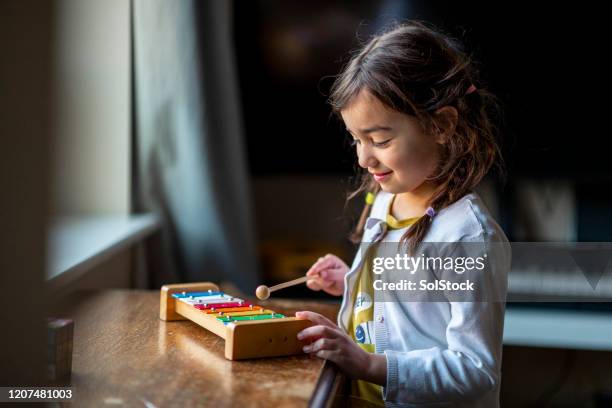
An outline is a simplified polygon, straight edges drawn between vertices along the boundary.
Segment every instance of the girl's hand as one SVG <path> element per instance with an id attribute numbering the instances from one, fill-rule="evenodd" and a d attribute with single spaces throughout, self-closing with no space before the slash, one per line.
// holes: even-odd
<path id="1" fill-rule="evenodd" d="M 328 293 L 337 296 L 341 296 L 344 291 L 344 276 L 349 272 L 349 267 L 338 257 L 332 254 L 328 254 L 323 257 L 319 258 L 308 271 L 305 275 L 309 278 L 306 283 L 309 288 L 316 291 L 323 290 Z"/>
<path id="2" fill-rule="evenodd" d="M 386 359 L 384 355 L 368 353 L 359 346 L 333 322 L 320 314 L 308 311 L 296 312 L 295 317 L 312 321 L 315 325 L 300 331 L 296 337 L 300 340 L 304 340 L 308 343 L 303 350 L 311 355 L 324 359 L 330 360 L 337 364 L 349 377 L 356 379 L 361 379 L 383 385 L 386 383 Z"/>

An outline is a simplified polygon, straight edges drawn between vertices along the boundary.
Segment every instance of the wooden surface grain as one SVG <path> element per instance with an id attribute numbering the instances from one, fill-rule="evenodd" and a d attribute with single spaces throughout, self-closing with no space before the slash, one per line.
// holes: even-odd
<path id="1" fill-rule="evenodd" d="M 229 361 L 224 358 L 224 343 L 222 339 L 189 321 L 167 322 L 159 320 L 159 291 L 111 290 L 80 292 L 72 296 L 70 303 L 56 311 L 63 317 L 75 319 L 72 383 L 75 393 L 74 406 L 207 407 L 246 406 L 253 407 L 286 406 L 299 407 L 306 406 L 314 390 L 323 361 L 306 355 L 239 361 Z M 291 316 L 297 310 L 312 310 L 334 320 L 340 304 L 284 300 L 256 301 L 256 303 Z"/>

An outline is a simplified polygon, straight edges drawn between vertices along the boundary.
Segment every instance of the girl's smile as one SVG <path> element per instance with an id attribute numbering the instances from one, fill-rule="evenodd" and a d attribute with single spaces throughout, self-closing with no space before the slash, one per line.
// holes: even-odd
<path id="1" fill-rule="evenodd" d="M 381 183 L 388 179 L 390 176 L 392 172 L 393 171 L 387 171 L 389 172 L 376 173 L 372 173 L 376 181 Z"/>

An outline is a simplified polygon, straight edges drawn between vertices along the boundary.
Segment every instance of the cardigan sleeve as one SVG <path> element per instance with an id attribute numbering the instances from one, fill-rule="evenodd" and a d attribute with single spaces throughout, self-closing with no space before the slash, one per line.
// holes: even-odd
<path id="1" fill-rule="evenodd" d="M 500 379 L 498 374 L 500 371 L 505 301 L 481 301 L 476 300 L 470 301 L 449 301 L 450 319 L 446 327 L 444 347 L 435 347 L 405 351 L 391 350 L 384 350 L 387 363 L 387 381 L 383 389 L 383 397 L 387 402 L 418 404 L 447 403 L 454 401 L 463 401 L 478 398 L 495 389 Z M 485 285 L 485 290 L 502 291 L 505 300 L 506 275 L 510 266 L 509 247 L 500 242 L 497 251 L 491 254 L 480 283 Z M 473 238 L 483 240 L 482 236 Z M 421 316 L 426 320 L 428 316 Z"/>
<path id="2" fill-rule="evenodd" d="M 400 351 L 384 350 L 387 361 L 387 382 L 383 392 L 385 401 L 416 404 L 421 403 L 446 402 L 476 398 L 494 389 L 499 381 L 495 359 L 496 349 L 500 347 L 499 340 L 501 336 L 499 319 L 503 319 L 503 306 L 481 302 L 451 302 L 452 317 L 446 332 L 448 345 L 446 348 L 435 347 L 404 352 Z"/>

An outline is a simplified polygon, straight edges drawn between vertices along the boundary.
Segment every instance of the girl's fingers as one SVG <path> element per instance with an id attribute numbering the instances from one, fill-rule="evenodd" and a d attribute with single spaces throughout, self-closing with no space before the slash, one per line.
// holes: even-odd
<path id="1" fill-rule="evenodd" d="M 342 265 L 337 262 L 337 258 L 331 254 L 327 254 L 316 261 L 306 273 L 307 278 L 309 278 L 306 283 L 307 287 L 315 291 L 323 290 L 327 291 L 336 290 L 332 288 L 342 283 L 337 281 L 336 274 L 342 270 Z"/>
<path id="2" fill-rule="evenodd" d="M 330 280 L 331 276 L 330 272 L 332 271 L 328 268 L 325 269 L 319 270 L 318 270 L 314 273 L 308 273 L 305 275 L 309 278 L 324 282 L 326 282 Z"/>
<path id="3" fill-rule="evenodd" d="M 316 327 L 320 326 L 322 327 L 326 327 L 333 330 L 338 330 L 338 326 L 333 322 L 326 317 L 314 312 L 302 311 L 304 312 L 295 312 L 295 316 L 299 319 L 304 319 L 309 320 L 316 325 L 311 327 Z"/>
<path id="4" fill-rule="evenodd" d="M 338 354 L 336 350 L 320 350 L 313 354 L 322 359 L 329 360 L 333 362 L 338 363 L 339 361 Z"/>
<path id="5" fill-rule="evenodd" d="M 333 268 L 334 258 L 329 254 L 319 258 L 306 273 L 307 276 L 315 276 L 319 274 L 323 270 L 329 268 Z"/>
<path id="6" fill-rule="evenodd" d="M 337 329 L 337 325 L 329 319 L 322 315 L 314 312 L 308 311 L 297 311 L 295 316 L 300 318 L 305 319 L 312 321 L 316 325 L 320 325 L 327 326 L 332 328 Z"/>
<path id="7" fill-rule="evenodd" d="M 314 342 L 303 347 L 303 351 L 306 353 L 315 353 L 322 350 L 334 350 L 337 348 L 336 341 L 332 339 L 326 338 L 320 338 Z"/>
<path id="8" fill-rule="evenodd" d="M 337 327 L 333 327 L 328 325 L 323 325 L 319 324 L 319 325 L 312 326 L 304 329 L 297 334 L 297 340 L 303 340 L 309 338 L 318 338 L 322 337 L 331 338 L 336 338 L 340 337 Z M 296 318 L 301 318 L 297 313 L 296 314 Z"/>
<path id="9" fill-rule="evenodd" d="M 321 271 L 319 275 L 313 275 L 312 279 L 308 279 L 306 283 L 308 287 L 314 290 L 319 290 L 323 288 L 328 288 L 332 286 L 337 282 L 331 279 L 327 279 L 330 273 L 326 270 L 323 271 Z"/>
<path id="10" fill-rule="evenodd" d="M 307 272 L 306 275 L 309 276 L 313 276 L 318 275 L 321 268 L 322 263 L 324 260 L 324 258 L 319 258 L 311 267 Z"/>
<path id="11" fill-rule="evenodd" d="M 331 281 L 325 281 L 323 282 L 323 286 L 322 288 L 327 290 L 335 286 L 336 282 L 329 280 Z"/>
<path id="12" fill-rule="evenodd" d="M 314 277 L 319 275 L 319 272 L 317 263 L 315 263 L 315 264 L 311 266 L 311 268 L 307 271 L 306 276 L 310 277 Z"/>
<path id="13" fill-rule="evenodd" d="M 308 279 L 306 282 L 307 287 L 315 291 L 320 291 L 322 288 L 320 284 L 314 279 Z"/>

